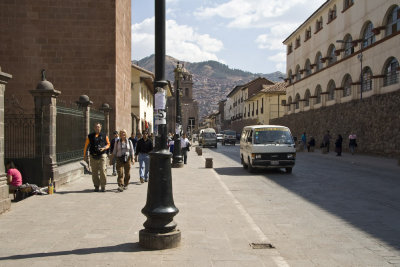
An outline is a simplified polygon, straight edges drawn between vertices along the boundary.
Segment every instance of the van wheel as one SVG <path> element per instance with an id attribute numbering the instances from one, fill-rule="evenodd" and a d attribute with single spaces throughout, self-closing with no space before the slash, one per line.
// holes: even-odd
<path id="1" fill-rule="evenodd" d="M 248 170 L 250 173 L 254 173 L 255 170 L 251 163 L 250 159 L 248 159 Z"/>
<path id="2" fill-rule="evenodd" d="M 289 168 L 284 168 L 286 169 L 286 173 L 292 173 L 292 167 L 287 167 Z"/>
<path id="3" fill-rule="evenodd" d="M 248 168 L 248 164 L 247 166 L 244 161 L 243 156 L 241 156 L 241 163 L 244 169 L 247 169 Z"/>

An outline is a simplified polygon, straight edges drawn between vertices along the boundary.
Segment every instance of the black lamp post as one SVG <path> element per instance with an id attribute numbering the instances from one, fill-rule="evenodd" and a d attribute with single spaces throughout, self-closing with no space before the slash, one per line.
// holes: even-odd
<path id="1" fill-rule="evenodd" d="M 176 247 L 179 245 L 181 238 L 181 232 L 176 229 L 177 224 L 172 219 L 179 211 L 174 204 L 172 189 L 171 164 L 171 154 L 167 148 L 167 127 L 165 113 L 165 87 L 169 84 L 165 80 L 165 0 L 155 0 L 155 80 L 154 84 L 155 90 L 154 102 L 155 120 L 158 129 L 156 138 L 156 142 L 154 151 L 150 153 L 150 162 L 149 179 L 146 204 L 141 212 L 148 218 L 143 225 L 146 228 L 139 231 L 139 243 L 141 247 L 148 249 L 164 249 Z"/>
<path id="2" fill-rule="evenodd" d="M 173 156 L 172 167 L 175 168 L 180 168 L 184 166 L 181 148 L 181 142 L 182 120 L 182 113 L 181 108 L 180 93 L 179 82 L 182 76 L 182 69 L 178 61 L 176 69 L 175 67 L 174 73 L 175 71 L 176 91 L 175 99 L 176 103 L 176 121 L 175 130 L 174 141 Z"/>

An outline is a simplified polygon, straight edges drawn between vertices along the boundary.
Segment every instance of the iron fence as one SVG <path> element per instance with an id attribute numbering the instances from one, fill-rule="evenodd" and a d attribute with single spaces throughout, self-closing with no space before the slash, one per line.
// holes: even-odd
<path id="1" fill-rule="evenodd" d="M 5 158 L 11 159 L 20 158 L 35 158 L 35 114 L 6 114 L 4 121 L 4 132 L 5 136 L 4 141 L 4 148 Z"/>
<path id="2" fill-rule="evenodd" d="M 83 157 L 83 148 L 85 141 L 85 126 L 84 111 L 76 107 L 65 107 L 57 104 L 56 134 L 56 153 L 57 161 L 58 165 L 60 165 L 75 161 L 81 160 Z"/>

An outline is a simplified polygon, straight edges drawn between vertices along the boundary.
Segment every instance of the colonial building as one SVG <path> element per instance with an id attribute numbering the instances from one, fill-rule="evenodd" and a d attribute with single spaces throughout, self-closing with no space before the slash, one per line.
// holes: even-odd
<path id="1" fill-rule="evenodd" d="M 230 118 L 231 122 L 231 126 L 230 128 L 240 133 L 243 127 L 254 122 L 256 118 L 250 118 L 247 116 L 245 120 L 244 114 L 249 112 L 251 108 L 253 110 L 258 110 L 259 106 L 256 106 L 258 102 L 246 103 L 245 104 L 246 100 L 255 95 L 263 89 L 263 86 L 271 85 L 275 84 L 273 82 L 265 78 L 259 77 L 243 85 L 236 86 L 227 96 L 227 105 L 229 105 L 227 112 L 226 117 Z"/>
<path id="2" fill-rule="evenodd" d="M 151 72 L 140 67 L 136 65 L 132 64 L 131 69 L 131 81 L 132 79 L 131 88 L 131 104 L 132 126 L 132 133 L 140 133 L 144 130 L 148 130 L 149 134 L 153 132 L 153 115 L 154 81 L 154 74 Z"/>
<path id="3" fill-rule="evenodd" d="M 183 66 L 180 73 L 175 75 L 174 88 L 175 88 L 174 92 L 172 96 L 168 98 L 167 103 L 167 126 L 168 132 L 175 133 L 176 125 L 176 88 L 180 88 L 180 96 L 182 116 L 182 131 L 185 133 L 197 132 L 199 120 L 198 115 L 198 104 L 193 98 L 193 83 L 192 74 L 187 71 Z"/>
<path id="4" fill-rule="evenodd" d="M 363 1 L 357 0 L 328 0 L 302 24 L 283 42 L 287 48 L 287 93 L 286 114 L 291 114 L 334 105 L 381 94 L 393 92 L 399 89 L 399 65 L 398 61 L 400 56 L 400 12 L 398 0 Z"/>
<path id="5" fill-rule="evenodd" d="M 5 95 L 5 115 L 15 112 L 16 106 L 24 112 L 31 113 L 34 105 L 32 96 L 28 90 L 34 90 L 41 76 L 41 70 L 46 68 L 46 76 L 61 93 L 59 100 L 68 103 L 75 103 L 81 95 L 87 95 L 93 103 L 91 109 L 99 109 L 104 103 L 108 103 L 111 108 L 110 121 L 110 129 L 132 128 L 131 121 L 131 1 L 89 0 L 85 1 L 77 0 L 63 1 L 0 1 L 0 23 L 1 27 L 0 42 L 0 60 L 2 68 L 13 74 L 13 78 L 8 85 Z"/>
<path id="6" fill-rule="evenodd" d="M 279 82 L 272 85 L 264 85 L 262 90 L 246 100 L 244 104 L 246 108 L 246 112 L 242 115 L 244 119 L 256 119 L 258 124 L 270 124 L 270 120 L 283 116 L 285 111 L 283 105 L 282 107 L 281 102 L 286 100 L 286 84 L 283 82 Z"/>

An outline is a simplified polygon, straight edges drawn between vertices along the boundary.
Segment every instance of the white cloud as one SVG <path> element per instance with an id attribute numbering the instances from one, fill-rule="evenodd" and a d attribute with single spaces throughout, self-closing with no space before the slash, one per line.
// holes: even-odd
<path id="1" fill-rule="evenodd" d="M 285 50 L 285 46 L 281 43 L 289 34 L 295 30 L 298 25 L 294 24 L 289 24 L 279 23 L 269 28 L 269 33 L 262 34 L 257 37 L 255 41 L 255 42 L 258 46 L 259 49 L 278 50 Z"/>
<path id="2" fill-rule="evenodd" d="M 209 18 L 217 16 L 230 20 L 227 27 L 238 28 L 262 28 L 270 26 L 274 19 L 283 15 L 295 6 L 301 6 L 302 4 L 313 5 L 316 9 L 321 2 L 315 1 L 315 3 L 305 0 L 292 0 L 288 1 L 276 0 L 229 0 L 228 2 L 212 7 L 202 7 L 194 12 L 195 16 L 202 18 Z"/>
<path id="3" fill-rule="evenodd" d="M 206 34 L 201 34 L 196 32 L 192 27 L 185 25 L 180 25 L 174 20 L 167 20 L 166 25 L 166 53 L 178 59 L 193 62 L 209 60 L 218 60 L 216 53 L 223 49 L 223 42 Z M 154 53 L 154 17 L 150 19 L 146 19 L 140 23 L 132 25 L 132 58 L 139 59 Z"/>

